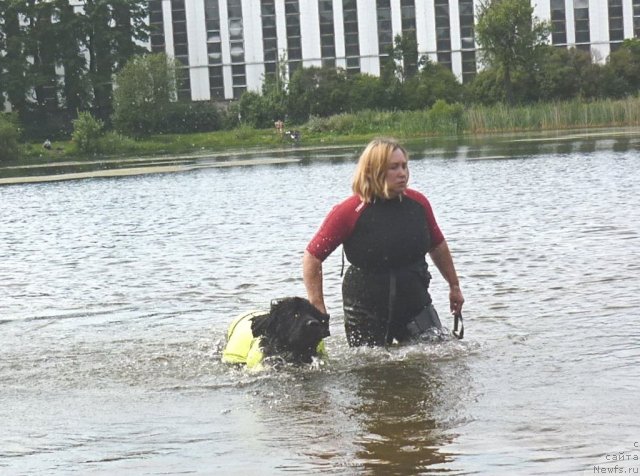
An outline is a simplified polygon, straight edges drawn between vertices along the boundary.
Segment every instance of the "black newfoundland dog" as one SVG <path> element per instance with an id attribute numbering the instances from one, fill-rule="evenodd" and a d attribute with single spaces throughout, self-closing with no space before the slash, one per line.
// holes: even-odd
<path id="1" fill-rule="evenodd" d="M 252 369 L 262 369 L 263 362 L 300 364 L 313 362 L 313 358 L 326 358 L 323 339 L 329 336 L 329 316 L 321 312 L 306 299 L 298 297 L 288 297 L 272 301 L 270 312 L 256 311 L 238 316 L 230 325 L 227 335 L 227 341 L 221 358 L 224 363 L 243 364 Z"/>

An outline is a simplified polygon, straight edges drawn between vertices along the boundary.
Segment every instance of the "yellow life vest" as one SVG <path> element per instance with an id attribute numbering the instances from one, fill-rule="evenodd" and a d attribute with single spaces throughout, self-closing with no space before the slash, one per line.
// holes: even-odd
<path id="1" fill-rule="evenodd" d="M 222 354 L 222 362 L 232 364 L 245 364 L 247 368 L 254 371 L 258 371 L 263 369 L 262 361 L 264 356 L 260 346 L 261 337 L 254 337 L 251 330 L 251 318 L 267 314 L 265 311 L 253 311 L 248 313 L 237 316 L 230 325 L 227 335 L 227 343 Z M 327 357 L 324 341 L 320 341 L 316 349 L 316 351 L 321 358 Z"/>

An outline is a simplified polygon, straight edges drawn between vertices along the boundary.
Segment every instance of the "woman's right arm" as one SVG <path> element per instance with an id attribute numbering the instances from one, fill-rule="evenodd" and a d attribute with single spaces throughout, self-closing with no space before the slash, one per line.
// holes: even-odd
<path id="1" fill-rule="evenodd" d="M 309 301 L 319 310 L 324 313 L 327 313 L 324 301 L 323 286 L 322 261 L 305 250 L 303 258 L 303 278 Z"/>
<path id="2" fill-rule="evenodd" d="M 366 208 L 358 196 L 354 195 L 333 207 L 310 242 L 305 250 L 303 258 L 303 278 L 309 301 L 318 309 L 326 314 L 323 289 L 323 273 L 322 262 L 341 244 L 349 237 L 360 214 Z"/>

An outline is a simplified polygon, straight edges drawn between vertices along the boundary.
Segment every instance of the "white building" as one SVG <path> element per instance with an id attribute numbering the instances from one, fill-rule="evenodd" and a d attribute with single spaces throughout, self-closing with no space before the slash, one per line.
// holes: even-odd
<path id="1" fill-rule="evenodd" d="M 476 48 L 473 37 L 473 24 L 479 0 L 150 0 L 151 48 L 154 52 L 164 51 L 182 63 L 186 73 L 179 95 L 185 99 L 200 100 L 237 98 L 245 90 L 260 91 L 264 76 L 275 73 L 278 62 L 283 62 L 289 73 L 301 66 L 335 65 L 350 71 L 379 75 L 380 60 L 395 36 L 411 30 L 415 31 L 419 52 L 447 66 L 463 81 L 469 80 L 477 71 Z M 602 61 L 626 38 L 640 37 L 640 0 L 535 0 L 534 15 L 541 20 L 550 20 L 554 28 L 552 44 L 589 50 L 597 60 Z"/>

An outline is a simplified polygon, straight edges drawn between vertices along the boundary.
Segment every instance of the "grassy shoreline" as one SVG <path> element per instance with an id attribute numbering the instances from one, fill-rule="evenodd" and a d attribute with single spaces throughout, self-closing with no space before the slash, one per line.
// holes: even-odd
<path id="1" fill-rule="evenodd" d="M 361 145 L 373 137 L 382 135 L 395 137 L 401 140 L 408 140 L 428 137 L 490 135 L 503 133 L 623 127 L 640 126 L 640 96 L 621 100 L 605 100 L 589 102 L 574 101 L 510 107 L 502 104 L 491 106 L 473 106 L 465 109 L 459 105 L 436 104 L 432 109 L 420 111 L 364 111 L 353 114 L 342 114 L 325 118 L 312 118 L 305 124 L 291 127 L 301 132 L 300 147 L 322 147 L 340 145 Z M 246 151 L 269 148 L 276 149 L 291 146 L 292 141 L 277 134 L 274 129 L 256 129 L 243 125 L 235 129 L 203 133 L 175 135 L 158 135 L 136 140 L 110 133 L 103 138 L 103 154 L 90 156 L 79 153 L 71 140 L 54 142 L 51 150 L 44 150 L 40 144 L 27 144 L 25 158 L 15 164 L 34 163 L 54 163 L 71 160 L 90 160 L 137 156 L 141 157 L 213 153 L 223 151 Z"/>

